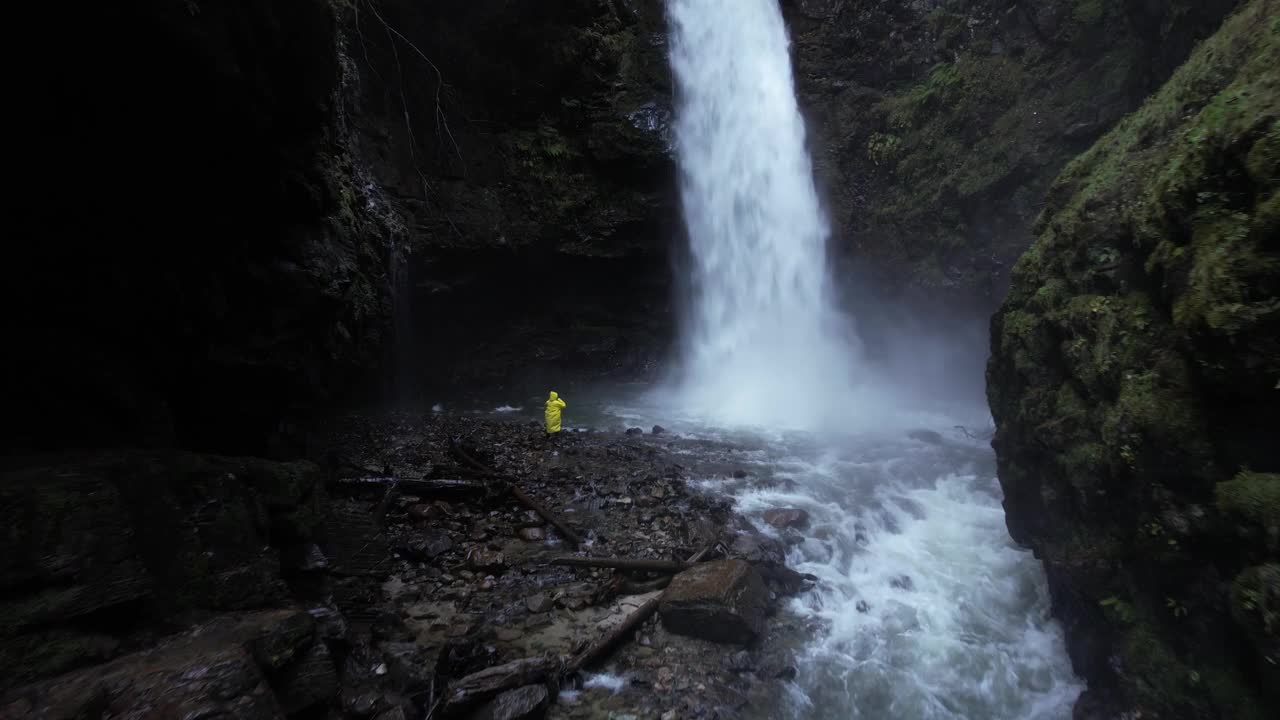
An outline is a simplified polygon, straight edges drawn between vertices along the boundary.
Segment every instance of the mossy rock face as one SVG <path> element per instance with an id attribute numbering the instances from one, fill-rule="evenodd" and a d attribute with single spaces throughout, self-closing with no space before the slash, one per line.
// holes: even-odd
<path id="1" fill-rule="evenodd" d="M 1010 293 L 992 322 L 992 355 L 988 367 L 988 396 L 997 426 L 995 441 L 1010 531 L 1044 558 L 1056 600 L 1076 585 L 1073 603 L 1055 603 L 1060 611 L 1084 617 L 1085 597 L 1105 610 L 1086 623 L 1065 617 L 1073 642 L 1101 649 L 1076 668 L 1095 687 L 1133 710 L 1180 717 L 1272 717 L 1277 699 L 1254 668 L 1268 669 L 1221 639 L 1246 633 L 1253 648 L 1270 648 L 1265 622 L 1270 572 L 1280 551 L 1280 450 L 1271 436 L 1280 424 L 1280 250 L 1276 242 L 1276 199 L 1280 184 L 1280 75 L 1280 6 L 1269 0 L 1253 0 L 1234 13 L 1147 102 L 1065 167 L 1048 191 L 1046 206 L 1034 225 L 1035 242 L 1014 266 Z M 1081 547 L 1105 547 L 1091 576 L 1082 578 L 1077 561 Z M 1083 2 L 1072 23 L 1093 13 Z M 1245 596 L 1259 612 L 1242 612 Z M 1117 540 L 1098 546 L 1088 537 Z"/>
<path id="2" fill-rule="evenodd" d="M 1152 3 L 1135 0 L 1043 0 L 1029 4 L 983 0 L 907 3 L 886 0 L 849 0 L 830 13 L 808 13 L 804 3 L 790 4 L 800 100 L 815 135 L 815 164 L 835 222 L 837 243 L 861 263 L 884 266 L 888 284 L 985 297 L 992 304 L 1002 295 L 1013 262 L 1029 243 L 1030 229 L 1054 176 L 1070 161 L 1157 88 L 1188 55 L 1195 41 L 1211 34 L 1236 2 Z"/>

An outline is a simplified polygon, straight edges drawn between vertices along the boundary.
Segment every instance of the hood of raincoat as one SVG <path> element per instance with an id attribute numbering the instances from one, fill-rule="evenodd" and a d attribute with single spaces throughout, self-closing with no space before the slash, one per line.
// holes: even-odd
<path id="1" fill-rule="evenodd" d="M 558 399 L 559 397 L 557 392 L 551 390 L 550 394 L 549 401 L 554 401 Z"/>

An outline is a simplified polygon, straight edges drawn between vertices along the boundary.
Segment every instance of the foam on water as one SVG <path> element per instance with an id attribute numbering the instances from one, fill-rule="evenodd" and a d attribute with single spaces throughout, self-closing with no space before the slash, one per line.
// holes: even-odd
<path id="1" fill-rule="evenodd" d="M 1038 561 L 1010 541 L 986 449 L 951 441 L 945 446 L 862 437 L 814 456 L 783 458 L 781 475 L 795 481 L 794 490 L 748 490 L 737 497 L 739 510 L 750 514 L 777 507 L 798 507 L 809 511 L 813 530 L 788 553 L 792 566 L 821 578 L 814 591 L 791 602 L 792 611 L 820 622 L 824 630 L 804 652 L 795 700 L 787 709 L 795 717 L 829 716 L 863 718 L 1068 718 L 1081 686 L 1072 674 L 1059 626 L 1050 620 L 1048 598 Z M 761 522 L 760 529 L 777 534 Z"/>
<path id="2" fill-rule="evenodd" d="M 762 521 L 761 513 L 772 508 L 802 508 L 810 514 L 810 525 L 787 552 L 790 566 L 820 578 L 813 590 L 790 600 L 788 611 L 812 620 L 818 631 L 799 656 L 799 674 L 778 707 L 758 708 L 758 717 L 827 718 L 910 718 L 924 720 L 1067 720 L 1082 685 L 1072 673 L 1060 626 L 1051 619 L 1044 573 L 1032 553 L 1013 544 L 1006 530 L 993 454 L 987 442 L 969 437 L 955 425 L 976 425 L 971 415 L 958 422 L 941 413 L 910 413 L 887 420 L 885 429 L 839 435 L 802 432 L 736 432 L 661 415 L 662 408 L 634 405 L 613 410 L 634 423 L 662 422 L 677 433 L 724 440 L 752 450 L 735 450 L 728 457 L 768 484 L 722 478 L 693 478 L 703 490 L 730 493 L 738 511 L 751 518 L 761 532 L 785 539 L 785 535 Z M 938 436 L 908 435 L 911 420 L 927 419 Z"/>

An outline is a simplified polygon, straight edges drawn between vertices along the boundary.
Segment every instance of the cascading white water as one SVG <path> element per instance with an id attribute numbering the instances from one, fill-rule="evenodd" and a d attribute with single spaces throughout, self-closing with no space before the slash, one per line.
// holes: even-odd
<path id="1" fill-rule="evenodd" d="M 792 81 L 788 35 L 776 0 L 669 0 L 671 61 L 679 92 L 675 130 L 684 212 L 691 243 L 693 295 L 686 324 L 681 401 L 721 423 L 814 426 L 840 416 L 853 395 L 851 377 L 855 362 L 852 344 L 832 301 L 826 259 L 827 224 L 818 200 Z M 787 409 L 778 413 L 784 397 Z"/>
<path id="2" fill-rule="evenodd" d="M 1080 688 L 1066 657 L 1060 628 L 1050 619 L 1043 572 L 1031 554 L 1013 545 L 1005 529 L 989 446 L 943 437 L 962 417 L 907 407 L 913 395 L 937 404 L 951 388 L 921 391 L 909 368 L 873 369 L 861 357 L 846 321 L 836 310 L 826 257 L 828 228 L 818 200 L 792 81 L 787 32 L 776 0 L 667 0 L 671 30 L 671 61 L 679 93 L 675 129 L 684 213 L 690 238 L 692 289 L 684 335 L 683 380 L 652 419 L 683 432 L 720 434 L 725 426 L 767 426 L 767 431 L 748 430 L 760 447 L 758 475 L 786 481 L 784 491 L 771 484 L 722 487 L 736 497 L 738 509 L 755 517 L 772 506 L 807 509 L 814 526 L 790 548 L 788 562 L 821 578 L 818 588 L 791 603 L 791 611 L 812 619 L 822 628 L 800 655 L 792 701 L 757 710 L 762 717 L 917 718 L 930 720 L 1065 719 Z M 945 364 L 953 357 L 951 344 L 905 333 L 901 341 Z M 825 430 L 821 433 L 776 433 L 780 429 Z M 932 432 L 909 434 L 922 425 Z"/>

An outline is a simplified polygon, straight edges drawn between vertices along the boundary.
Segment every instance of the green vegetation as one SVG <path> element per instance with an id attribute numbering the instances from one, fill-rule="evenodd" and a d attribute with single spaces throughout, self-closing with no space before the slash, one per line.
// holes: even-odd
<path id="1" fill-rule="evenodd" d="M 1125 539 L 1109 548 L 1096 573 L 1070 576 L 1079 592 L 1091 593 L 1106 627 L 1093 631 L 1123 663 L 1122 688 L 1137 710 L 1163 716 L 1265 717 L 1259 686 L 1219 641 L 1231 622 L 1246 630 L 1263 669 L 1273 667 L 1280 606 L 1280 468 L 1243 455 L 1236 437 L 1254 437 L 1259 417 L 1275 417 L 1280 397 L 1266 395 L 1280 386 L 1280 250 L 1274 242 L 1280 222 L 1280 15 L 1273 3 L 1255 0 L 1246 4 L 1178 70 L 1161 90 L 1066 167 L 1053 184 L 1035 226 L 1036 242 L 1014 267 L 1010 292 L 993 325 L 989 386 L 1009 515 L 1024 527 L 1039 522 L 1030 540 L 1044 556 L 1072 562 L 1083 535 Z M 1077 3 L 1074 22 L 1095 22 L 1096 3 Z M 1200 579 L 1219 571 L 1234 579 L 1230 589 Z M 1018 506 L 1022 497 L 1038 497 L 1047 507 Z M 1226 410 L 1251 402 L 1248 413 Z"/>
<path id="2" fill-rule="evenodd" d="M 1245 471 L 1238 474 L 1232 479 L 1218 484 L 1215 488 L 1215 494 L 1218 506 L 1223 512 L 1249 524 L 1280 534 L 1280 473 L 1257 473 Z"/>

